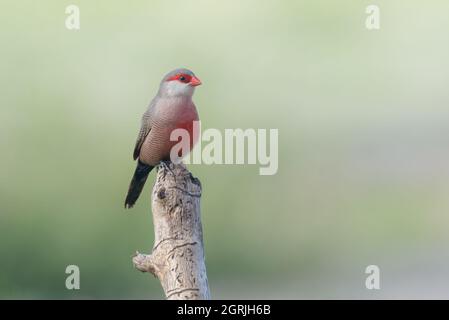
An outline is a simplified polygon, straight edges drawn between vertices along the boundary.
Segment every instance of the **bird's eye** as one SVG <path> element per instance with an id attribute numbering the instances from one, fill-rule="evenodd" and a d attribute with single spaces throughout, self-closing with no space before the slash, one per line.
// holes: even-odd
<path id="1" fill-rule="evenodd" d="M 187 79 L 183 76 L 182 76 L 178 79 L 183 82 Z"/>

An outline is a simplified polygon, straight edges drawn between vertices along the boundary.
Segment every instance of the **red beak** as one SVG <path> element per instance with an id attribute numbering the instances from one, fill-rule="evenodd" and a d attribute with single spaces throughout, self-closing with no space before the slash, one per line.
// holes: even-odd
<path id="1" fill-rule="evenodd" d="M 191 79 L 190 84 L 192 86 L 198 86 L 202 84 L 201 80 L 195 76 L 194 75 Z"/>

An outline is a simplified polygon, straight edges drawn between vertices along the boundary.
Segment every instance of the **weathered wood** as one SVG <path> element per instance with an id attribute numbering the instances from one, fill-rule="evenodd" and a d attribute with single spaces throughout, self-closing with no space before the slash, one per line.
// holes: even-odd
<path id="1" fill-rule="evenodd" d="M 200 210 L 201 185 L 199 180 L 193 177 L 183 164 L 174 164 L 170 162 L 163 162 L 159 167 L 155 184 L 152 193 L 152 206 L 155 240 L 152 252 L 149 256 L 137 252 L 133 259 L 133 263 L 138 270 L 151 273 L 159 279 L 164 290 L 167 299 L 176 300 L 210 299 L 210 295 L 204 256 L 203 237 Z"/>

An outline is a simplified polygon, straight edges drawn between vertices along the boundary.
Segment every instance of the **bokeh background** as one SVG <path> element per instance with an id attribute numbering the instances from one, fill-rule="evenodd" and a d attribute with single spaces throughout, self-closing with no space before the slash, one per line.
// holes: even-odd
<path id="1" fill-rule="evenodd" d="M 48 1 L 2 0 L 0 18 L 0 298 L 80 298 L 159 299 L 164 297 L 157 279 L 134 270 L 130 259 L 134 251 L 150 252 L 153 241 L 149 194 L 155 177 L 153 172 L 138 204 L 132 211 L 123 210 L 123 201 L 134 167 L 132 152 L 142 113 L 155 93 L 162 75 L 177 67 L 189 67 L 204 81 L 194 96 L 204 128 L 279 128 L 279 172 L 273 176 L 260 176 L 256 165 L 188 165 L 203 184 L 202 211 L 208 275 L 213 298 L 370 298 L 449 298 L 449 93 L 449 4 L 446 0 L 300 1 L 249 0 L 241 1 L 176 0 L 112 2 L 104 0 Z M 72 32 L 65 28 L 65 7 L 76 3 L 81 10 L 81 30 Z M 65 288 L 65 268 L 72 263 L 81 269 L 81 290 L 70 291 Z M 370 31 L 365 28 L 366 6 L 378 4 L 381 11 L 381 30 Z M 381 290 L 365 289 L 365 266 L 377 264 L 381 271 Z"/>

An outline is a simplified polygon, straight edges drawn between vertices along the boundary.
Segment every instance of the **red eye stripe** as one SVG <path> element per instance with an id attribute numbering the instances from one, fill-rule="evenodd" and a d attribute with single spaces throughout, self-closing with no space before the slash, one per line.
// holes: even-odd
<path id="1" fill-rule="evenodd" d="M 167 79 L 167 81 L 170 81 L 177 80 L 184 83 L 189 83 L 191 80 L 192 78 L 193 77 L 187 74 L 177 74 Z"/>

